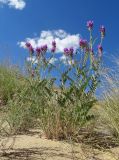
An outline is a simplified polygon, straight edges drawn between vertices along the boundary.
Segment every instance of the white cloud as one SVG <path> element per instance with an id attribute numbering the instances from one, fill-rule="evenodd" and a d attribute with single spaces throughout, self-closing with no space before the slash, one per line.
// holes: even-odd
<path id="1" fill-rule="evenodd" d="M 26 60 L 28 62 L 32 62 L 34 64 L 38 64 L 38 59 L 34 56 L 32 57 L 27 57 Z M 53 64 L 59 59 L 55 58 L 51 58 L 49 61 L 50 64 Z"/>
<path id="2" fill-rule="evenodd" d="M 66 65 L 70 65 L 74 64 L 74 60 L 72 58 L 72 60 L 68 58 L 64 55 L 63 55 L 60 57 L 60 61 L 64 63 Z"/>
<path id="3" fill-rule="evenodd" d="M 57 45 L 56 53 L 57 51 L 57 53 L 62 52 L 63 52 L 64 48 L 74 47 L 74 49 L 77 49 L 79 46 L 79 36 L 80 38 L 79 34 L 70 34 L 64 31 L 64 30 L 58 29 L 60 30 L 56 30 L 50 31 L 51 30 L 46 31 L 42 31 L 39 37 L 31 38 L 26 38 L 26 40 L 21 42 L 18 42 L 19 46 L 25 48 L 25 43 L 27 42 L 31 43 L 31 44 L 34 48 L 39 47 L 42 45 L 47 44 L 49 49 L 51 49 L 52 45 L 52 41 L 55 40 Z"/>
<path id="4" fill-rule="evenodd" d="M 79 49 L 79 43 L 80 35 L 78 34 L 70 34 L 64 31 L 65 30 L 58 29 L 60 30 L 56 30 L 50 31 L 51 30 L 46 31 L 42 31 L 39 37 L 31 38 L 26 38 L 26 40 L 21 42 L 18 42 L 18 45 L 23 48 L 26 48 L 25 43 L 28 42 L 33 46 L 33 48 L 39 47 L 43 45 L 47 44 L 49 49 L 53 48 L 52 47 L 52 41 L 55 40 L 56 42 L 56 47 L 57 45 L 56 52 L 57 53 L 64 53 L 63 52 L 64 48 L 68 48 L 73 47 L 75 51 L 78 47 Z M 70 65 L 74 63 L 74 61 L 69 59 L 67 59 L 67 57 L 63 54 L 59 59 L 62 62 L 66 65 Z M 59 60 L 57 59 L 59 58 L 52 58 L 50 61 L 51 64 L 53 64 L 57 61 Z"/>
<path id="5" fill-rule="evenodd" d="M 38 61 L 35 56 L 31 57 L 27 57 L 27 59 L 25 59 L 29 62 L 33 62 L 31 63 L 36 64 L 38 63 Z"/>
<path id="6" fill-rule="evenodd" d="M 5 4 L 9 6 L 10 7 L 21 10 L 26 6 L 25 0 L 0 0 L 0 4 Z"/>
<path id="7" fill-rule="evenodd" d="M 58 59 L 56 58 L 51 58 L 49 61 L 50 64 L 54 64 Z"/>

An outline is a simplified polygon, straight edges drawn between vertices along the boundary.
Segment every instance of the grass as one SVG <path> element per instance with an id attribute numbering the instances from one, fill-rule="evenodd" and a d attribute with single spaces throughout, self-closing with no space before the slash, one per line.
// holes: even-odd
<path id="1" fill-rule="evenodd" d="M 30 128 L 30 127 L 34 127 L 37 124 L 45 133 L 47 137 L 48 138 L 65 139 L 69 136 L 73 136 L 77 134 L 81 126 L 84 125 L 87 120 L 86 118 L 90 119 L 92 115 L 88 115 L 87 111 L 83 112 L 86 104 L 82 100 L 78 101 L 78 103 L 80 102 L 80 106 L 75 105 L 73 106 L 70 101 L 63 104 L 59 103 L 59 99 L 55 99 L 54 96 L 56 96 L 54 90 L 54 88 L 49 88 L 48 84 L 44 81 L 46 80 L 40 81 L 34 81 L 30 80 L 32 81 L 26 81 L 26 82 L 21 89 L 21 91 L 18 90 L 14 92 L 13 96 L 7 101 L 6 116 L 6 120 L 9 125 L 11 129 L 10 132 L 13 133 L 24 131 Z M 58 90 L 57 97 L 57 98 L 61 98 L 61 94 Z M 87 106 L 90 110 L 90 106 L 93 101 L 89 100 L 89 104 Z M 51 89 L 53 93 L 52 92 L 51 94 L 49 89 Z M 78 114 L 78 109 L 80 109 L 80 111 Z M 67 91 L 66 89 L 65 94 Z"/>
<path id="2" fill-rule="evenodd" d="M 61 90 L 59 87 L 56 91 L 56 87 L 51 85 L 52 82 L 48 80 L 35 80 L 28 78 L 22 76 L 18 70 L 14 67 L 8 67 L 1 65 L 0 68 L 0 73 L 1 77 L 0 82 L 0 97 L 2 102 L 1 105 L 1 112 L 4 112 L 2 120 L 9 125 L 9 131 L 11 134 L 15 134 L 19 132 L 26 131 L 30 128 L 37 126 L 45 132 L 47 138 L 54 139 L 52 138 L 61 139 L 66 139 L 70 136 L 76 135 L 82 126 L 86 123 L 87 119 L 91 119 L 92 115 L 88 115 L 88 111 L 91 107 L 94 102 L 90 98 L 84 103 L 84 96 L 82 96 L 82 100 L 75 101 L 74 99 L 69 100 L 69 95 L 70 89 Z M 76 94 L 75 89 L 72 90 L 72 94 Z M 70 101 L 72 100 L 77 104 L 73 105 Z M 63 101 L 65 97 L 65 102 Z M 86 108 L 86 110 L 83 109 Z"/>
<path id="3" fill-rule="evenodd" d="M 80 63 L 78 62 L 73 50 L 68 50 L 68 54 L 64 53 L 67 60 L 71 62 L 71 65 L 67 64 L 62 71 L 62 64 L 51 64 L 50 61 L 54 55 L 53 53 L 49 54 L 49 59 L 46 55 L 47 49 L 46 45 L 40 49 L 40 53 L 34 52 L 31 44 L 26 44 L 29 54 L 31 60 L 27 62 L 27 68 L 26 75 L 23 75 L 16 67 L 8 65 L 0 65 L 0 110 L 1 114 L 0 125 L 0 131 L 8 134 L 9 135 L 16 135 L 20 133 L 28 133 L 29 130 L 37 128 L 42 131 L 47 139 L 51 139 L 64 140 L 72 142 L 81 142 L 90 145 L 91 147 L 100 148 L 100 147 L 108 149 L 113 146 L 119 146 L 115 143 L 119 141 L 119 64 L 117 60 L 116 71 L 112 70 L 107 73 L 102 75 L 102 82 L 100 83 L 101 76 L 100 73 L 102 58 L 102 45 L 95 54 L 92 50 L 94 44 L 91 29 L 90 32 L 90 40 L 84 44 L 80 43 L 80 48 L 76 51 L 80 53 Z M 99 85 L 100 84 L 104 87 L 101 94 L 101 101 L 96 98 L 95 92 Z M 54 69 L 58 74 L 57 78 L 51 73 Z M 36 55 L 37 64 L 34 66 L 34 55 Z M 101 33 L 101 45 L 103 38 Z M 58 80 L 58 87 L 55 86 Z M 94 107 L 98 104 L 98 108 Z"/>
<path id="4" fill-rule="evenodd" d="M 35 137 L 30 130 L 38 128 L 39 134 L 41 129 L 42 135 L 49 139 L 65 140 L 70 144 L 72 148 L 71 155 L 68 156 L 72 159 L 78 158 L 82 160 L 82 156 L 85 159 L 92 156 L 98 159 L 98 154 L 101 155 L 102 151 L 106 159 L 106 152 L 110 153 L 110 158 L 115 156 L 115 160 L 117 156 L 109 149 L 111 148 L 119 146 L 118 140 L 119 138 L 119 100 L 118 77 L 113 77 L 114 72 L 111 72 L 111 75 L 107 74 L 105 79 L 106 80 L 102 82 L 107 85 L 109 89 L 102 93 L 103 100 L 97 101 L 91 109 L 88 115 L 93 115 L 93 118 L 87 123 L 83 124 L 81 119 L 77 122 L 75 110 L 77 108 L 68 102 L 61 108 L 62 104 L 58 103 L 54 96 L 57 96 L 57 98 L 61 98 L 62 91 L 58 88 L 54 87 L 54 88 L 47 86 L 50 84 L 43 81 L 33 81 L 23 76 L 21 76 L 20 72 L 13 67 L 9 68 L 2 65 L 0 68 L 0 74 L 2 78 L 0 80 L 0 95 L 2 102 L 0 105 L 1 109 L 0 110 L 1 132 L 0 133 L 1 136 L 7 134 L 8 138 L 5 142 L 5 147 L 10 139 L 12 141 L 17 144 L 17 140 L 12 140 L 11 135 L 15 135 L 17 137 L 19 133 L 31 134 L 31 137 L 27 136 L 25 137 L 29 138 L 30 145 L 34 145 L 34 141 Z M 40 155 L 44 156 L 45 147 L 43 152 L 35 152 L 33 148 L 30 151 L 33 150 L 32 156 L 28 149 L 23 152 L 16 149 L 7 151 L 7 149 L 2 152 L 5 154 L 2 158 L 9 157 L 13 157 L 17 159 L 16 157 L 21 157 L 25 159 L 26 155 L 33 158 Z M 75 142 L 77 142 L 85 148 L 81 148 L 83 152 L 82 154 L 79 147 L 75 153 Z M 82 105 L 85 102 L 83 96 Z M 68 91 L 66 88 L 65 95 Z M 81 152 L 79 157 L 76 156 Z M 102 134 L 107 130 L 106 134 Z M 24 137 L 23 135 L 21 139 L 20 142 Z M 40 139 L 35 140 L 40 142 Z M 95 151 L 97 153 L 92 153 Z M 102 130 L 99 128 L 102 127 Z M 32 138 L 33 142 L 31 143 Z M 19 145 L 22 147 L 22 144 Z"/>
<path id="5" fill-rule="evenodd" d="M 91 101 L 89 96 L 89 102 L 86 96 L 82 97 L 82 101 L 78 101 L 78 109 L 77 105 L 73 105 L 69 99 L 64 104 L 58 101 L 57 100 L 62 98 L 62 94 L 64 95 L 68 94 L 70 90 L 67 89 L 62 91 L 61 89 L 50 85 L 51 81 L 41 80 L 35 80 L 27 78 L 21 75 L 20 72 L 13 67 L 9 68 L 5 66 L 1 65 L 0 68 L 0 73 L 1 77 L 0 82 L 0 98 L 2 101 L 1 108 L 5 103 L 6 107 L 1 109 L 2 117 L 3 117 L 2 121 L 8 125 L 10 135 L 11 134 L 17 134 L 20 132 L 25 132 L 32 128 L 32 129 L 37 127 L 43 131 L 45 135 L 48 139 L 57 139 L 59 140 L 64 139 L 68 139 L 66 140 L 72 139 L 77 142 L 81 140 L 78 136 L 82 134 L 85 140 L 84 141 L 91 144 L 91 134 L 94 136 L 99 134 L 94 134 L 95 129 L 103 126 L 103 129 L 108 130 L 108 134 L 114 137 L 119 138 L 119 97 L 118 80 L 117 71 L 115 75 L 115 73 L 111 71 L 111 74 L 107 74 L 105 79 L 106 80 L 102 82 L 108 86 L 108 90 L 102 94 L 103 100 L 96 102 Z M 90 111 L 86 113 L 88 117 L 92 120 L 84 123 L 85 115 L 85 110 L 81 108 L 89 105 L 90 110 L 90 105 L 94 105 Z M 98 104 L 98 108 L 95 109 L 95 104 Z M 76 96 L 77 93 L 71 92 Z M 80 112 L 76 111 L 80 108 Z M 79 102 L 81 106 L 79 108 Z M 83 117 L 83 113 L 84 115 L 84 120 Z"/>
<path id="6" fill-rule="evenodd" d="M 13 97 L 14 94 L 15 96 L 16 91 L 17 93 L 20 88 L 21 84 L 21 80 L 18 79 L 21 77 L 17 77 L 21 75 L 17 72 L 17 69 L 11 66 L 7 67 L 9 66 L 6 67 L 5 65 L 0 65 L 0 100 L 4 103 L 6 104 L 9 99 Z"/>
<path id="7" fill-rule="evenodd" d="M 103 95 L 102 93 L 103 100 L 100 104 L 101 108 L 100 114 L 100 118 L 102 122 L 111 134 L 116 137 L 119 138 L 119 68 L 118 59 L 114 61 L 115 63 L 115 68 L 111 70 L 108 74 L 102 76 L 104 76 L 103 86 L 104 88 Z"/>

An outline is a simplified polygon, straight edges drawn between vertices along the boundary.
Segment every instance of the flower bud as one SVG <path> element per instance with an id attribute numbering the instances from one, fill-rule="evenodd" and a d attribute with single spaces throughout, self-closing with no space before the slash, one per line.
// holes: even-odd
<path id="1" fill-rule="evenodd" d="M 100 26 L 100 30 L 101 36 L 103 39 L 105 36 L 105 28 L 102 24 L 102 26 Z"/>
<path id="2" fill-rule="evenodd" d="M 42 52 L 46 52 L 48 48 L 47 45 L 43 45 L 42 47 L 41 45 L 41 50 Z"/>
<path id="3" fill-rule="evenodd" d="M 103 51 L 103 49 L 101 45 L 99 43 L 98 48 L 99 56 L 101 56 Z"/>
<path id="4" fill-rule="evenodd" d="M 91 20 L 87 22 L 87 26 L 89 30 L 92 30 L 93 28 L 93 20 L 92 22 Z"/>
<path id="5" fill-rule="evenodd" d="M 67 57 L 69 54 L 69 49 L 68 48 L 64 48 L 64 53 Z"/>
<path id="6" fill-rule="evenodd" d="M 31 47 L 31 44 L 28 42 L 27 41 L 25 45 L 27 48 Z"/>
<path id="7" fill-rule="evenodd" d="M 87 47 L 88 45 L 87 40 L 80 39 L 79 44 L 81 49 L 83 49 Z"/>
<path id="8" fill-rule="evenodd" d="M 56 42 L 54 41 L 52 41 L 52 45 L 55 49 L 56 47 Z"/>

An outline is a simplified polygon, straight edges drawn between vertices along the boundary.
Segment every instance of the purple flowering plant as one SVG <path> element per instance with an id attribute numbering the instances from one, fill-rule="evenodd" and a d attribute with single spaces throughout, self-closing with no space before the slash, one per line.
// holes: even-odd
<path id="1" fill-rule="evenodd" d="M 38 109 L 37 102 L 34 101 L 40 101 L 35 99 L 36 95 L 37 94 L 41 95 L 42 99 L 43 99 L 42 104 L 42 109 L 40 109 L 40 114 L 46 118 L 46 114 L 48 113 L 57 111 L 56 106 L 60 107 L 60 116 L 61 125 L 64 125 L 68 127 L 65 123 L 64 119 L 67 119 L 68 126 L 71 127 L 70 124 L 74 124 L 75 128 L 79 129 L 79 126 L 83 125 L 88 121 L 93 118 L 93 115 L 88 115 L 89 111 L 92 107 L 96 100 L 95 95 L 95 91 L 100 81 L 100 70 L 101 62 L 103 54 L 103 49 L 102 45 L 105 34 L 105 27 L 102 25 L 99 30 L 100 34 L 100 41 L 97 47 L 95 47 L 95 40 L 93 37 L 94 21 L 88 21 L 86 26 L 89 32 L 89 36 L 90 36 L 89 40 L 81 38 L 79 40 L 79 46 L 76 50 L 75 47 L 64 48 L 62 52 L 66 59 L 68 65 L 64 65 L 59 61 L 55 64 L 51 64 L 51 59 L 55 57 L 55 53 L 57 49 L 57 44 L 54 39 L 51 43 L 52 48 L 48 48 L 48 44 L 43 44 L 42 46 L 38 46 L 35 50 L 29 42 L 26 42 L 26 46 L 28 50 L 30 55 L 31 61 L 28 62 L 28 72 L 30 76 L 31 80 L 30 84 L 35 85 L 35 92 L 32 93 L 33 100 Z M 55 68 L 55 72 L 58 72 L 58 77 L 54 77 L 52 72 Z M 55 119 L 55 113 L 50 115 L 49 118 Z M 46 107 L 50 111 L 46 113 Z M 70 129 L 69 127 L 67 129 L 67 135 Z M 58 84 L 55 83 L 58 78 Z M 71 123 L 68 118 L 71 117 Z M 58 88 L 58 92 L 56 89 L 54 88 Z M 63 126 L 59 127 L 63 129 Z M 46 124 L 47 119 L 45 119 Z M 47 130 L 49 128 L 44 128 Z M 35 66 L 34 68 L 34 64 L 36 64 Z M 56 127 L 55 125 L 53 129 Z"/>
<path id="2" fill-rule="evenodd" d="M 25 45 L 28 51 L 27 68 L 27 73 L 23 78 L 22 85 L 22 89 L 14 93 L 16 93 L 7 105 L 9 105 L 9 113 L 7 117 L 7 121 L 10 125 L 10 131 L 25 131 L 31 127 L 36 126 L 40 128 L 43 132 L 47 138 L 54 139 L 69 139 L 69 137 L 75 139 L 79 138 L 79 136 L 82 126 L 84 129 L 86 123 L 96 117 L 91 114 L 90 110 L 94 105 L 96 101 L 95 92 L 100 82 L 100 71 L 103 54 L 103 42 L 105 35 L 106 31 L 104 26 L 102 24 L 99 28 L 99 32 L 100 34 L 98 46 L 95 42 L 98 40 L 94 38 L 93 31 L 95 27 L 94 22 L 91 20 L 87 22 L 86 27 L 89 34 L 89 38 L 88 39 L 81 37 L 78 43 L 78 48 L 75 46 L 67 46 L 62 49 L 62 56 L 66 62 L 62 62 L 59 57 L 56 63 L 52 63 L 52 59 L 57 57 L 58 43 L 57 39 L 52 40 L 49 48 L 49 44 L 43 44 L 35 48 L 29 41 Z M 17 83 L 16 79 L 14 83 Z"/>
<path id="3" fill-rule="evenodd" d="M 75 50 L 73 47 L 73 46 L 69 48 L 64 48 L 63 53 L 66 58 L 67 62 L 69 65 L 67 67 L 66 65 L 63 73 L 59 72 L 61 73 L 60 80 L 64 86 L 65 87 L 67 81 L 76 83 L 75 82 L 75 79 L 78 79 L 80 83 L 84 83 L 80 80 L 84 78 L 81 77 L 86 77 L 87 80 L 90 76 L 90 82 L 91 80 L 91 76 L 98 75 L 99 72 L 98 72 L 101 61 L 103 50 L 102 44 L 105 34 L 105 27 L 102 25 L 101 25 L 99 30 L 101 34 L 101 40 L 98 46 L 97 47 L 97 51 L 95 51 L 95 39 L 93 39 L 93 35 L 94 23 L 92 20 L 89 20 L 86 26 L 89 31 L 89 35 L 90 35 L 89 41 L 86 39 L 80 38 L 79 41 L 79 48 Z M 55 55 L 56 50 L 57 48 L 57 44 L 55 40 L 54 39 L 51 43 L 52 48 L 50 49 L 49 49 L 47 44 L 40 46 L 35 49 L 32 46 L 29 42 L 26 42 L 26 46 L 30 54 L 31 61 L 29 62 L 30 64 L 28 68 L 29 72 L 33 79 L 36 75 L 39 76 L 41 71 L 41 68 L 43 68 L 43 72 L 47 70 L 48 70 L 48 73 L 48 74 L 52 74 L 49 71 L 51 71 L 53 67 L 57 72 L 59 69 L 59 65 L 60 67 L 61 70 L 61 66 L 62 67 L 60 63 L 56 65 L 55 64 L 51 64 L 50 61 Z M 50 55 L 48 59 L 46 55 L 47 53 Z M 37 64 L 34 69 L 34 63 L 38 63 Z M 80 55 L 79 56 L 77 59 L 76 54 Z M 90 87 L 89 86 L 89 84 L 88 84 L 86 88 Z M 95 75 L 91 75 L 92 72 Z M 71 76 L 72 74 L 76 76 Z M 96 78 L 100 76 L 95 76 Z M 84 74 L 85 74 L 85 76 L 81 75 Z M 63 77 L 65 77 L 64 79 L 63 81 Z M 76 85 L 78 82 L 77 80 Z M 67 75 L 65 73 L 66 71 Z M 81 78 L 76 78 L 79 77 Z"/>

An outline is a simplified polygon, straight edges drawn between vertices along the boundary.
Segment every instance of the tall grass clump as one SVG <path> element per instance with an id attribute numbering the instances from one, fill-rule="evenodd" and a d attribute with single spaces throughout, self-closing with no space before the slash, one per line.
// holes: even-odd
<path id="1" fill-rule="evenodd" d="M 2 133 L 4 129 L 5 133 L 6 131 L 5 132 L 6 125 L 8 129 L 10 127 L 7 124 L 7 119 L 9 107 L 9 101 L 15 99 L 15 95 L 19 94 L 23 89 L 23 85 L 25 81 L 25 79 L 24 79 L 22 74 L 20 72 L 17 67 L 9 64 L 10 65 L 7 65 L 3 63 L 1 64 L 0 65 L 0 132 Z M 14 114 L 13 115 L 14 117 Z"/>
<path id="2" fill-rule="evenodd" d="M 8 100 L 12 98 L 14 94 L 18 91 L 20 87 L 20 83 L 21 83 L 19 79 L 18 78 L 19 73 L 18 72 L 16 68 L 12 66 L 8 66 L 3 64 L 0 64 L 0 100 L 5 104 L 6 104 Z"/>
<path id="3" fill-rule="evenodd" d="M 60 139 L 75 136 L 79 134 L 80 129 L 90 122 L 95 117 L 89 112 L 92 108 L 96 101 L 95 94 L 97 87 L 100 82 L 100 70 L 103 50 L 102 46 L 102 42 L 105 35 L 105 30 L 104 26 L 100 26 L 101 40 L 97 48 L 94 46 L 96 39 L 93 38 L 93 21 L 88 21 L 87 25 L 89 32 L 90 37 L 89 42 L 84 39 L 79 39 L 79 48 L 73 48 L 73 46 L 68 48 L 64 48 L 63 54 L 66 60 L 64 64 L 58 59 L 56 64 L 51 62 L 56 56 L 55 52 L 57 52 L 57 41 L 54 39 L 51 44 L 52 48 L 50 50 L 46 44 L 38 47 L 34 50 L 33 46 L 27 41 L 25 45 L 29 52 L 29 55 L 27 65 L 26 82 L 22 91 L 14 96 L 16 98 L 9 100 L 9 108 L 8 112 L 7 121 L 11 127 L 14 132 L 24 130 L 37 125 L 43 130 L 47 138 L 55 138 Z M 56 75 L 57 76 L 53 76 L 55 71 Z"/>
<path id="4" fill-rule="evenodd" d="M 100 115 L 104 125 L 105 125 L 111 134 L 119 138 L 119 59 L 117 58 L 118 59 L 114 59 L 114 68 L 110 70 L 109 71 L 108 73 L 104 75 L 103 80 L 103 88 L 104 90 L 102 96 L 103 97 L 102 101 L 100 105 L 101 105 L 101 110 Z"/>

